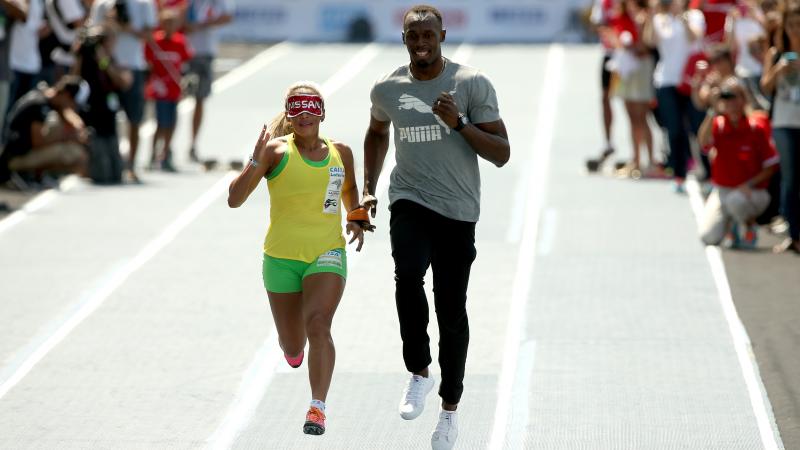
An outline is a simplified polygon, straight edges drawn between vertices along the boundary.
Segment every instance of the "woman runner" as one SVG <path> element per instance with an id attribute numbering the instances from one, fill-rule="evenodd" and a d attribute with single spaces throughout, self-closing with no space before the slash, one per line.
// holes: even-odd
<path id="1" fill-rule="evenodd" d="M 298 82 L 289 87 L 285 100 L 285 111 L 263 128 L 249 162 L 230 186 L 228 202 L 232 209 L 241 206 L 263 178 L 267 179 L 270 201 L 270 224 L 264 244 L 263 277 L 282 350 L 289 365 L 295 368 L 302 364 L 306 339 L 309 343 L 309 375 L 312 398 L 303 429 L 306 434 L 321 435 L 325 430 L 325 402 L 331 381 L 335 357 L 335 350 L 330 331 L 332 319 L 343 293 L 347 273 L 345 243 L 342 233 L 340 203 L 348 212 L 346 230 L 351 243 L 358 241 L 356 251 L 361 251 L 364 230 L 372 231 L 366 212 L 359 204 L 352 151 L 349 146 L 320 136 L 319 127 L 325 116 L 324 103 L 318 87 L 311 82 Z"/>

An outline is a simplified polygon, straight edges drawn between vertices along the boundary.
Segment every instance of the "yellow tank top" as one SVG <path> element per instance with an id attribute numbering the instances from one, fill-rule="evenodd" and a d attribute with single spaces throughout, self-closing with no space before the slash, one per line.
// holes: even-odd
<path id="1" fill-rule="evenodd" d="M 341 194 L 345 176 L 345 171 L 341 156 L 335 146 L 328 139 L 323 138 L 328 148 L 328 156 L 322 161 L 310 161 L 302 157 L 297 148 L 292 135 L 287 136 L 287 150 L 279 164 L 268 177 L 268 187 L 270 198 L 270 224 L 264 243 L 264 252 L 271 257 L 312 262 L 325 252 L 337 248 L 344 248 L 345 242 L 342 232 L 341 217 Z"/>

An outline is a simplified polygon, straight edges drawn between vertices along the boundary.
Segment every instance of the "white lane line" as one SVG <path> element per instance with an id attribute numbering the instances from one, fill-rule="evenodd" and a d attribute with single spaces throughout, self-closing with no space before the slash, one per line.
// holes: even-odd
<path id="1" fill-rule="evenodd" d="M 541 231 L 538 246 L 538 256 L 547 256 L 551 254 L 553 250 L 555 238 L 557 230 L 558 218 L 558 211 L 551 207 L 548 207 L 545 211 L 542 220 Z"/>
<path id="2" fill-rule="evenodd" d="M 704 212 L 704 202 L 699 184 L 694 178 L 689 178 L 687 181 L 687 190 L 690 203 L 697 225 L 701 225 Z"/>
<path id="3" fill-rule="evenodd" d="M 750 340 L 746 330 L 737 312 L 730 288 L 720 248 L 715 246 L 707 246 L 705 251 L 718 292 L 718 298 L 729 329 L 757 424 L 764 450 L 776 450 L 784 448 L 772 411 L 772 407 L 760 376 Z M 693 179 L 688 179 L 687 186 L 691 206 L 698 224 L 702 221 L 704 204 L 699 183 Z"/>
<path id="4" fill-rule="evenodd" d="M 127 280 L 129 276 L 149 261 L 161 250 L 174 240 L 177 235 L 196 218 L 227 189 L 230 182 L 236 174 L 231 172 L 227 174 L 196 200 L 185 210 L 154 239 L 147 244 L 134 258 L 115 271 L 95 290 L 81 303 L 74 313 L 65 319 L 56 330 L 28 355 L 21 360 L 16 367 L 10 370 L 11 376 L 0 384 L 0 399 L 32 370 L 35 365 L 40 361 L 85 319 L 101 306 L 110 296 L 113 292 Z"/>
<path id="5" fill-rule="evenodd" d="M 282 356 L 278 346 L 277 332 L 273 330 L 261 347 L 245 373 L 240 384 L 239 392 L 224 419 L 212 436 L 206 442 L 206 448 L 214 450 L 230 448 L 244 424 L 248 423 L 264 395 L 275 373 Z"/>
<path id="6" fill-rule="evenodd" d="M 510 224 L 507 230 L 505 241 L 508 243 L 515 244 L 521 240 L 523 229 L 523 224 L 525 211 L 523 207 L 519 207 L 518 205 L 524 205 L 530 181 L 530 177 L 522 173 L 518 178 L 517 184 L 512 205 L 518 206 L 512 207 Z"/>
<path id="7" fill-rule="evenodd" d="M 51 189 L 43 192 L 35 196 L 19 209 L 10 214 L 6 217 L 0 220 L 0 234 L 7 230 L 18 224 L 36 212 L 40 210 L 49 204 L 62 193 L 68 192 L 80 184 L 79 178 L 75 175 L 71 175 L 66 177 L 60 182 L 57 190 Z"/>
<path id="8" fill-rule="evenodd" d="M 276 44 L 268 48 L 251 58 L 241 65 L 236 67 L 214 82 L 212 86 L 212 93 L 219 94 L 259 72 L 265 67 L 286 54 L 295 47 L 289 43 L 284 41 Z"/>
<path id="9" fill-rule="evenodd" d="M 274 330 L 251 363 L 247 373 L 244 377 L 231 405 L 219 426 L 206 442 L 209 449 L 227 449 L 231 447 L 240 433 L 249 424 L 271 381 L 276 369 L 282 358 L 282 353 L 278 350 L 277 335 Z M 379 53 L 377 44 L 368 44 L 358 52 L 349 60 L 343 63 L 340 70 L 334 74 L 320 86 L 328 99 L 366 67 Z"/>
<path id="10" fill-rule="evenodd" d="M 522 239 L 519 248 L 518 258 L 507 322 L 507 333 L 504 348 L 504 354 L 498 386 L 498 397 L 493 428 L 490 438 L 489 450 L 497 450 L 503 448 L 506 437 L 509 433 L 512 394 L 523 332 L 525 331 L 526 305 L 530 295 L 540 217 L 545 199 L 550 156 L 558 104 L 558 96 L 562 82 L 561 75 L 563 66 L 564 50 L 561 45 L 552 45 L 549 50 L 546 65 L 546 74 L 542 89 L 542 99 L 539 104 L 538 121 L 535 128 L 532 155 L 523 174 L 530 174 L 531 179 L 525 204 L 525 214 Z"/>
<path id="11" fill-rule="evenodd" d="M 378 55 L 380 48 L 378 44 L 372 43 L 364 47 L 357 53 L 344 65 L 342 69 L 338 71 L 322 84 L 321 88 L 322 92 L 325 97 L 330 97 L 359 73 Z"/>
<path id="12" fill-rule="evenodd" d="M 520 348 L 518 365 L 513 388 L 513 397 L 518 400 L 512 404 L 511 431 L 508 437 L 509 449 L 522 449 L 525 435 L 529 421 L 529 398 L 536 351 L 536 343 L 533 339 L 523 343 Z"/>

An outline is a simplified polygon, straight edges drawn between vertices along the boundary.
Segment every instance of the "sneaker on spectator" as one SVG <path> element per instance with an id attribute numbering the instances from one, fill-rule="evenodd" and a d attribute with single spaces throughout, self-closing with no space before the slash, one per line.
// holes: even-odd
<path id="1" fill-rule="evenodd" d="M 709 182 L 702 182 L 700 185 L 701 189 L 701 193 L 703 197 L 707 199 L 711 193 L 713 189 L 713 185 Z"/>
<path id="2" fill-rule="evenodd" d="M 740 247 L 746 249 L 755 249 L 757 245 L 757 228 L 754 224 L 753 226 L 748 226 L 745 232 L 744 237 L 740 244 Z"/>
<path id="3" fill-rule="evenodd" d="M 9 173 L 9 177 L 8 184 L 12 189 L 20 191 L 27 191 L 32 190 L 31 185 L 17 172 L 13 171 Z"/>
<path id="4" fill-rule="evenodd" d="M 432 450 L 448 450 L 452 449 L 458 436 L 457 419 L 457 412 L 442 410 L 439 415 L 439 419 L 431 437 Z"/>
<path id="5" fill-rule="evenodd" d="M 161 170 L 165 172 L 175 173 L 177 170 L 173 164 L 172 159 L 172 153 L 171 151 L 167 151 L 166 157 L 161 161 Z"/>
<path id="6" fill-rule="evenodd" d="M 137 175 L 133 170 L 128 169 L 123 172 L 123 179 L 124 183 L 129 184 L 142 184 L 141 180 L 139 179 Z"/>
<path id="7" fill-rule="evenodd" d="M 683 180 L 680 180 L 676 179 L 673 184 L 672 187 L 672 191 L 677 194 L 685 194 L 686 192 Z"/>
<path id="8" fill-rule="evenodd" d="M 742 242 L 741 237 L 739 232 L 739 228 L 737 223 L 733 223 L 730 228 L 730 230 L 727 235 L 730 245 L 730 249 L 737 249 L 742 247 Z"/>
<path id="9" fill-rule="evenodd" d="M 597 159 L 591 158 L 586 161 L 586 165 L 588 172 L 593 173 L 599 171 L 604 162 L 612 155 L 615 151 L 613 147 L 609 145 L 602 151 L 600 156 Z"/>
<path id="10" fill-rule="evenodd" d="M 773 247 L 773 253 L 778 253 L 793 252 L 800 255 L 800 242 L 796 242 L 791 239 L 787 237 L 780 243 Z"/>
<path id="11" fill-rule="evenodd" d="M 777 235 L 785 235 L 788 231 L 789 226 L 787 221 L 781 216 L 777 216 L 772 219 L 767 228 L 770 233 Z"/>
<path id="12" fill-rule="evenodd" d="M 178 172 L 177 171 L 177 170 L 170 160 L 165 160 L 161 162 L 161 170 L 165 172 L 174 173 Z"/>
<path id="13" fill-rule="evenodd" d="M 41 176 L 39 183 L 42 189 L 59 189 L 59 180 L 50 175 L 46 173 Z"/>
<path id="14" fill-rule="evenodd" d="M 432 389 L 435 383 L 432 376 L 424 377 L 419 375 L 413 374 L 408 381 L 407 385 L 404 389 L 399 407 L 400 416 L 406 420 L 410 420 L 414 419 L 420 415 L 424 409 L 426 396 Z"/>

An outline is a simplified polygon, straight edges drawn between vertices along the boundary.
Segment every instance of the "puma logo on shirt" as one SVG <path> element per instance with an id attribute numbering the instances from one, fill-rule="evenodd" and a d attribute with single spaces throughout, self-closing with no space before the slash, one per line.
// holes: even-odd
<path id="1" fill-rule="evenodd" d="M 399 99 L 400 104 L 397 109 L 404 110 L 413 110 L 422 114 L 431 114 L 438 123 L 438 125 L 433 125 L 409 127 L 397 127 L 401 141 L 414 142 L 429 142 L 442 140 L 442 128 L 448 136 L 452 130 L 442 121 L 440 117 L 433 113 L 432 107 L 421 100 L 409 94 L 402 94 Z"/>

